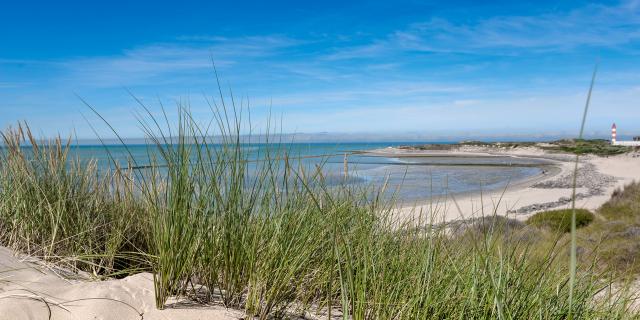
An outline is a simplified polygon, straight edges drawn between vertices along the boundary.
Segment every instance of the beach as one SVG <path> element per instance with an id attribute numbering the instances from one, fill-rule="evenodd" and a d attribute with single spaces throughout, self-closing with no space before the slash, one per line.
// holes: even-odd
<path id="1" fill-rule="evenodd" d="M 519 181 L 499 190 L 472 192 L 460 195 L 444 195 L 413 204 L 400 206 L 396 213 L 404 219 L 425 221 L 440 223 L 494 215 L 504 216 L 519 220 L 525 220 L 537 212 L 554 209 L 565 209 L 571 207 L 572 189 L 576 155 L 549 152 L 536 147 L 523 147 L 504 149 L 493 147 L 462 146 L 453 150 L 445 151 L 429 151 L 391 148 L 376 150 L 371 153 L 383 156 L 412 157 L 427 157 L 442 156 L 453 157 L 506 156 L 517 158 L 528 158 L 545 159 L 552 162 L 550 169 L 541 174 Z M 610 156 L 581 155 L 579 159 L 576 195 L 576 208 L 582 208 L 594 211 L 610 198 L 615 189 L 620 189 L 631 182 L 640 180 L 640 155 L 636 152 Z"/>

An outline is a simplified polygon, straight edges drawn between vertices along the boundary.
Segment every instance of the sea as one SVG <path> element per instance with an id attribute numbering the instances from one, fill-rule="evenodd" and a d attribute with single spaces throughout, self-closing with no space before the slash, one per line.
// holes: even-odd
<path id="1" fill-rule="evenodd" d="M 275 153 L 273 145 L 261 144 L 244 144 L 242 148 L 254 169 L 258 167 L 265 156 L 267 149 L 271 150 L 271 157 L 285 149 L 293 166 L 301 165 L 309 171 L 320 167 L 326 182 L 330 187 L 341 184 L 378 190 L 384 186 L 385 194 L 399 201 L 408 202 L 417 202 L 437 196 L 502 189 L 542 173 L 548 163 L 542 159 L 501 156 L 481 157 L 455 157 L 447 156 L 425 157 L 401 157 L 390 155 L 381 156 L 366 153 L 367 151 L 416 144 L 416 142 L 358 142 L 354 143 L 290 143 L 278 145 Z M 131 166 L 140 170 L 147 170 L 150 165 L 162 166 L 163 162 L 153 159 L 160 159 L 155 146 L 137 144 L 121 145 L 79 145 L 72 148 L 71 154 L 85 160 L 95 159 L 102 170 L 112 166 L 114 160 L 124 167 Z"/>

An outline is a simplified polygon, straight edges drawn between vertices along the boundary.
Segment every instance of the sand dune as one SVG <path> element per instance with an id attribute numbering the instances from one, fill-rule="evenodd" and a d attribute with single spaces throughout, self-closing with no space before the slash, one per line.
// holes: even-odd
<path id="1" fill-rule="evenodd" d="M 118 280 L 98 281 L 76 280 L 65 280 L 53 271 L 35 263 L 31 263 L 15 256 L 11 250 L 0 246 L 0 319 L 5 320 L 40 319 L 72 319 L 76 320 L 91 319 L 116 320 L 141 319 L 171 319 L 182 320 L 213 319 L 220 320 L 241 318 L 244 313 L 234 310 L 228 310 L 221 306 L 189 306 L 184 303 L 174 303 L 172 307 L 162 310 L 155 309 L 152 276 L 148 273 L 142 273 Z"/>

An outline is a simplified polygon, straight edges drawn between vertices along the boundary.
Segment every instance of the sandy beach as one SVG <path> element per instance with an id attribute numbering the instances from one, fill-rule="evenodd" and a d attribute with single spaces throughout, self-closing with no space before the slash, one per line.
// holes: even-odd
<path id="1" fill-rule="evenodd" d="M 18 255 L 6 248 L 0 246 L 0 320 L 45 319 L 72 319 L 76 320 L 83 319 L 121 320 L 136 319 L 154 320 L 167 319 L 185 320 L 210 319 L 214 320 L 237 319 L 242 318 L 243 312 L 236 310 L 230 310 L 218 305 L 205 306 L 192 304 L 184 301 L 172 301 L 163 311 L 155 308 L 153 277 L 150 273 L 140 273 L 126 278 L 103 281 L 90 281 L 88 277 L 83 279 L 73 274 L 74 279 L 68 279 L 68 275 L 60 274 L 65 271 L 42 264 L 36 259 Z"/>
<path id="2" fill-rule="evenodd" d="M 430 200 L 402 206 L 397 212 L 403 219 L 415 219 L 437 223 L 444 223 L 452 221 L 496 214 L 520 220 L 525 220 L 536 212 L 553 209 L 571 208 L 572 186 L 575 162 L 575 155 L 554 153 L 548 152 L 536 147 L 523 147 L 508 149 L 488 147 L 463 146 L 449 151 L 429 151 L 391 148 L 376 150 L 371 154 L 386 156 L 409 157 L 428 157 L 439 156 L 458 157 L 505 156 L 545 159 L 551 162 L 552 170 L 546 170 L 545 174 L 535 176 L 511 184 L 506 189 L 436 197 Z M 627 153 L 619 155 L 604 157 L 589 155 L 581 156 L 579 161 L 576 197 L 576 208 L 595 210 L 608 200 L 614 190 L 634 181 L 640 180 L 640 153 Z"/>

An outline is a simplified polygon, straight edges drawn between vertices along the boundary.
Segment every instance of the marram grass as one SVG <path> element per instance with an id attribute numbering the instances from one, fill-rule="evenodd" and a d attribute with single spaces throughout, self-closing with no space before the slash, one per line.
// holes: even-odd
<path id="1" fill-rule="evenodd" d="M 146 270 L 153 273 L 157 308 L 164 308 L 171 297 L 178 296 L 202 302 L 219 302 L 261 319 L 311 314 L 352 319 L 489 319 L 636 318 L 628 291 L 615 291 L 606 274 L 597 273 L 590 262 L 576 265 L 575 280 L 570 287 L 570 256 L 566 242 L 536 236 L 543 231 L 527 226 L 506 230 L 500 219 L 487 219 L 484 223 L 496 224 L 489 228 L 473 226 L 454 236 L 445 229 L 429 226 L 416 227 L 409 221 L 398 220 L 391 209 L 393 205 L 371 196 L 371 190 L 359 190 L 347 186 L 329 187 L 324 181 L 321 168 L 309 168 L 289 159 L 285 146 L 276 141 L 260 155 L 263 160 L 254 166 L 240 138 L 242 119 L 235 106 L 226 107 L 221 100 L 213 112 L 212 126 L 201 126 L 185 108 L 179 108 L 180 120 L 170 130 L 150 115 L 141 122 L 150 142 L 150 160 L 163 165 L 144 170 L 113 169 L 99 172 L 95 162 L 70 158 L 71 143 L 60 140 L 37 142 L 25 125 L 5 131 L 0 161 L 0 239 L 3 245 L 103 277 L 120 276 Z M 223 136 L 221 143 L 210 143 L 211 135 Z"/>

